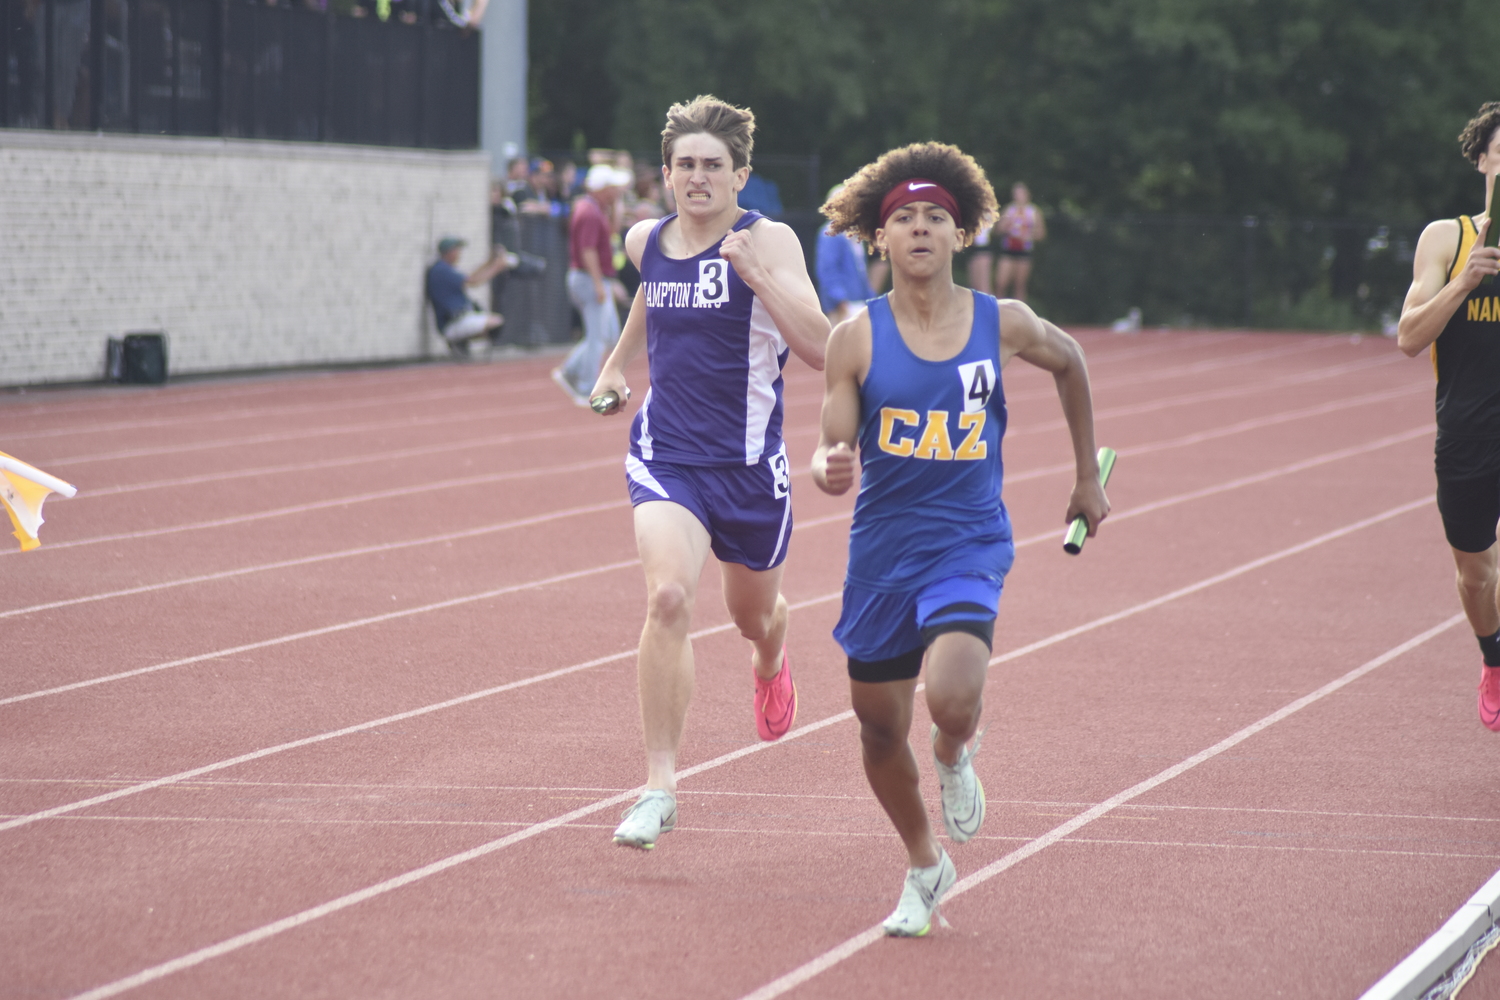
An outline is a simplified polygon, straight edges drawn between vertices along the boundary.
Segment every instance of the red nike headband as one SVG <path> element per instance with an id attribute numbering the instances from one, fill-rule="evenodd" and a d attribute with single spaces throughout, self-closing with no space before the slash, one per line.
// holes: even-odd
<path id="1" fill-rule="evenodd" d="M 935 182 L 922 178 L 915 178 L 905 181 L 891 190 L 883 199 L 880 208 L 880 218 L 882 227 L 892 213 L 903 206 L 917 202 L 928 202 L 936 205 L 947 211 L 953 219 L 956 225 L 961 227 L 962 223 L 957 201 L 949 191 Z"/>

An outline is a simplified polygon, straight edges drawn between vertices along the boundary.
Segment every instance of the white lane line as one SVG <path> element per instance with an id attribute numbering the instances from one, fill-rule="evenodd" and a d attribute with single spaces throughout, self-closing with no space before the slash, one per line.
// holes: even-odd
<path id="1" fill-rule="evenodd" d="M 447 541 L 578 514 L 596 512 L 622 506 L 623 501 L 567 510 L 418 540 L 363 547 L 112 591 L 3 611 L 0 619 L 80 604 L 228 578 L 252 573 L 436 542 Z M 1265 418 L 1258 418 L 1173 439 L 1120 449 L 1126 457 L 1191 445 L 1284 422 L 1330 413 L 1350 407 L 1381 402 L 1412 392 L 1414 388 L 1362 395 Z M 1313 458 L 1217 486 L 1168 498 L 1112 515 L 1115 521 L 1253 483 L 1405 441 L 1432 432 L 1433 424 Z M 1013 484 L 1073 470 L 1072 462 L 1011 474 L 1006 481 Z M 550 474 L 552 468 L 520 471 L 506 475 Z M 92 543 L 88 538 L 54 545 L 59 548 Z M 605 467 L 616 458 L 581 464 L 585 467 Z M 567 466 L 565 471 L 576 471 L 579 466 Z M 808 471 L 804 469 L 792 474 L 799 477 Z"/>
<path id="2" fill-rule="evenodd" d="M 524 479 L 594 470 L 616 464 L 621 460 L 616 456 L 607 458 L 547 467 L 537 467 L 442 480 L 328 499 L 211 520 L 66 541 L 50 542 L 46 546 L 53 551 L 110 542 L 135 540 L 190 531 L 205 530 L 312 512 L 355 504 L 417 495 L 440 489 L 456 489 Z M 0 548 L 0 557 L 11 555 L 10 547 Z"/>
<path id="3" fill-rule="evenodd" d="M 66 817 L 65 822 L 100 824 L 143 824 L 164 825 L 271 826 L 397 828 L 402 827 L 494 828 L 503 829 L 526 828 L 534 824 L 531 820 L 464 820 L 401 818 L 313 818 L 224 816 L 97 814 Z M 1500 851 L 1474 852 L 1296 844 L 1259 844 L 1216 841 L 1181 841 L 1072 836 L 1061 842 L 1066 845 L 1147 847 L 1222 852 L 1253 851 L 1370 856 L 1424 857 L 1443 859 L 1500 859 Z M 714 825 L 694 822 L 691 827 L 679 826 L 678 831 L 725 836 L 786 839 L 811 838 L 868 839 L 889 843 L 891 833 L 888 824 L 874 830 L 755 827 Z M 1029 838 L 1018 835 L 976 836 L 970 843 L 1024 843 Z M 574 821 L 563 825 L 570 830 L 613 830 L 615 823 Z"/>
<path id="4" fill-rule="evenodd" d="M 256 408 L 250 407 L 237 409 L 209 408 L 197 413 L 119 421 L 90 425 L 75 425 L 20 432 L 13 437 L 29 439 L 102 434 L 127 430 L 188 426 L 196 429 L 207 423 L 324 414 L 340 411 L 376 407 L 387 410 L 413 403 L 452 401 L 477 396 L 495 397 L 501 387 L 476 384 L 386 396 L 375 395 L 355 400 L 339 400 L 311 403 L 299 403 Z M 504 389 L 507 395 L 518 388 L 540 387 L 539 379 L 537 385 L 518 383 Z M 508 412 L 521 412 L 521 408 L 493 411 L 502 415 Z M 525 407 L 526 412 L 536 410 L 535 404 Z M 560 401 L 548 409 L 562 409 Z M 454 420 L 451 412 L 445 419 Z"/>
<path id="5" fill-rule="evenodd" d="M 1091 355 L 1085 355 L 1091 374 L 1091 390 L 1096 394 L 1118 389 L 1129 389 L 1149 383 L 1185 377 L 1248 364 L 1343 346 L 1326 338 L 1249 351 L 1243 354 L 1220 357 L 1167 367 L 1150 368 L 1135 375 L 1110 377 L 1102 372 L 1098 378 L 1094 377 L 1095 358 Z M 1056 390 L 1053 385 L 1040 389 L 1006 396 L 1007 401 L 1055 398 Z"/>
<path id="6" fill-rule="evenodd" d="M 1173 439 L 1116 449 L 1121 457 L 1134 457 L 1178 447 L 1183 447 L 1242 432 L 1331 412 L 1341 406 L 1319 406 L 1282 417 L 1258 419 Z M 1357 445 L 1305 459 L 1298 463 L 1231 481 L 1235 486 L 1265 479 L 1362 453 L 1432 434 L 1435 430 L 1435 423 L 1422 426 Z M 1008 485 L 1073 471 L 1074 463 L 1068 462 L 1028 470 L 1018 474 L 1006 476 L 1004 482 Z M 1169 505 L 1190 498 L 1235 487 L 1228 484 L 1220 485 L 1156 502 L 1160 505 Z M 1382 393 L 1360 398 L 1358 404 L 1386 401 L 1396 396 L 1408 394 L 1407 389 L 1396 393 Z M 1131 508 L 1131 513 L 1140 513 L 1144 508 Z M 1111 518 L 1118 521 L 1122 516 L 1111 513 Z"/>
<path id="7" fill-rule="evenodd" d="M 155 408 L 178 407 L 201 402 L 238 402 L 251 397 L 278 394 L 298 395 L 297 390 L 306 389 L 322 394 L 332 391 L 387 389 L 394 384 L 437 380 L 438 374 L 422 365 L 397 370 L 376 372 L 309 372 L 283 376 L 251 375 L 241 379 L 226 379 L 204 388 L 175 387 L 153 395 L 149 402 Z M 448 398 L 449 394 L 477 395 L 512 394 L 520 390 L 554 392 L 549 383 L 537 373 L 529 374 L 521 368 L 503 372 L 510 378 L 497 378 L 500 372 L 468 370 L 472 380 L 433 391 L 435 399 Z M 91 390 L 86 401 L 73 394 L 50 405 L 0 407 L 0 413 L 13 420 L 28 417 L 51 418 L 62 412 L 74 416 L 87 411 L 115 414 L 127 400 L 125 392 L 105 393 L 106 399 Z M 1090 362 L 1133 362 L 1138 358 L 1212 342 L 1216 345 L 1245 339 L 1249 334 L 1217 332 L 1205 335 L 1178 335 L 1168 342 L 1122 345 L 1115 341 L 1118 350 L 1092 352 Z M 389 403 L 389 396 L 370 401 L 358 396 L 325 402 L 327 408 L 350 408 L 370 402 Z M 119 428 L 119 421 L 108 424 L 70 428 L 82 433 Z M 276 406 L 251 411 L 255 417 L 280 412 Z M 788 386 L 814 380 L 788 375 Z M 445 366 L 440 375 L 445 378 L 453 376 L 453 368 Z M 177 418 L 177 422 L 197 419 L 196 413 Z M 35 432 L 19 431 L 19 436 L 36 436 Z M 141 399 L 128 399 L 128 403 L 140 405 Z M 57 433 L 68 433 L 70 429 L 57 429 Z M 307 405 L 290 403 L 278 406 Z"/>
<path id="8" fill-rule="evenodd" d="M 639 565 L 639 559 L 632 559 L 510 585 L 482 592 L 344 622 L 121 672 L 12 696 L 0 699 L 0 706 L 14 704 L 179 667 L 400 619 L 578 579 L 584 579 Z"/>
<path id="9" fill-rule="evenodd" d="M 307 427 L 296 431 L 259 434 L 192 442 L 45 459 L 48 466 L 60 466 L 121 461 L 153 456 L 176 455 L 209 450 L 220 451 L 257 445 L 306 441 L 333 436 L 371 433 L 388 430 L 397 431 L 433 426 L 450 427 L 466 422 L 489 421 L 501 415 L 522 416 L 519 411 L 493 410 L 468 410 L 458 414 L 424 418 L 410 417 L 359 424 Z M 541 414 L 551 411 L 554 407 L 539 405 L 524 411 L 529 414 Z M 533 433 L 535 437 L 553 436 L 553 428 Z"/>
<path id="10" fill-rule="evenodd" d="M 0 706 L 22 702 L 131 678 L 160 671 L 364 626 L 462 605 L 639 565 L 639 558 L 586 568 L 541 579 L 522 582 L 504 587 L 305 631 L 108 675 L 99 676 L 54 687 L 0 698 Z M 847 520 L 848 513 L 839 513 L 797 524 L 794 531 Z M 841 597 L 840 591 L 790 606 L 803 607 Z M 730 627 L 726 624 L 702 630 L 701 635 L 707 635 Z"/>
<path id="11" fill-rule="evenodd" d="M 193 778 L 273 755 L 422 716 L 636 656 L 637 650 L 633 648 L 517 680 L 381 718 L 279 744 L 167 776 L 142 782 L 85 799 L 14 818 L 0 824 L 1 832 L 162 787 L 179 784 Z M 242 651 L 370 623 L 377 618 L 241 647 Z M 835 593 L 789 604 L 789 611 L 800 610 L 837 599 L 840 595 Z M 733 621 L 691 632 L 690 639 L 699 639 L 735 628 Z M 760 749 L 767 744 L 758 744 L 747 749 L 736 751 L 717 760 L 728 761 Z M 686 777 L 706 768 L 704 764 L 677 773 Z M 140 673 L 194 661 L 180 661 L 134 672 Z M 229 654 L 235 650 L 227 650 L 193 659 L 205 659 Z M 455 604 L 494 595 L 476 595 L 446 604 Z M 591 575 L 594 570 L 553 579 Z M 633 561 L 608 568 L 619 568 L 638 565 Z M 853 716 L 845 713 L 832 721 Z M 380 618 L 400 617 L 402 612 Z M 830 720 L 811 726 L 817 729 Z"/>
<path id="12" fill-rule="evenodd" d="M 1262 557 L 1155 598 L 1053 635 L 995 657 L 989 661 L 990 665 L 1006 662 L 1034 651 L 1127 618 L 1305 551 L 1434 503 L 1434 497 L 1429 496 L 1399 506 L 1315 537 L 1304 542 Z"/>
<path id="13" fill-rule="evenodd" d="M 1460 613 L 1398 645 L 1309 694 L 1299 698 L 1226 738 L 1087 810 L 959 881 L 945 898 L 945 903 L 986 882 L 1022 861 L 1053 845 L 1115 809 L 1234 747 L 1245 740 L 1345 687 L 1374 670 L 1448 630 L 1464 620 L 1464 614 Z M 773 1000 L 856 954 L 884 936 L 877 924 L 745 996 L 741 1000 Z"/>
<path id="14" fill-rule="evenodd" d="M 89 499 L 154 489 L 171 488 L 261 476 L 320 471 L 326 469 L 399 460 L 576 434 L 578 428 L 570 426 L 520 434 L 509 434 L 438 443 L 405 449 L 391 450 L 288 464 L 233 469 L 177 478 L 101 487 L 91 487 L 74 499 Z M 1132 447 L 1129 455 L 1182 446 L 1362 405 L 1368 405 L 1419 392 L 1430 392 L 1431 388 L 1424 383 L 1324 403 L 1320 405 L 1240 422 L 1232 425 L 1168 441 Z M 1073 469 L 1070 461 L 1035 473 Z M 800 429 L 785 433 L 789 437 L 799 436 Z"/>
<path id="15" fill-rule="evenodd" d="M 320 471 L 335 468 L 427 457 L 446 453 L 542 440 L 552 437 L 576 437 L 578 427 L 558 427 L 517 434 L 508 434 L 454 441 L 446 441 L 403 449 L 394 449 L 356 455 L 318 459 L 312 461 L 246 468 L 238 468 L 177 478 L 90 488 L 76 499 L 89 499 L 156 489 L 173 488 L 254 477 Z M 610 460 L 620 462 L 618 455 L 613 455 Z"/>
<path id="16" fill-rule="evenodd" d="M 1103 420 L 1139 415 L 1202 402 L 1219 402 L 1231 398 L 1249 396 L 1270 389 L 1284 388 L 1394 363 L 1395 358 L 1379 358 L 1370 360 L 1345 364 L 1301 373 L 1266 382 L 1252 382 L 1236 388 L 1226 388 L 1097 410 L 1094 415 L 1096 423 Z M 1030 424 L 1013 432 L 1007 429 L 1007 439 L 1026 434 L 1047 432 L 1067 428 L 1066 419 L 1059 418 L 1051 421 Z"/>
<path id="17" fill-rule="evenodd" d="M 394 430 L 436 425 L 448 426 L 482 419 L 556 411 L 555 405 L 539 404 L 528 408 L 514 409 L 467 410 L 459 414 L 410 418 L 328 427 L 299 428 L 295 431 L 267 433 L 243 437 L 114 451 L 89 455 L 66 457 L 37 456 L 50 468 L 94 462 L 104 462 L 158 455 L 166 455 L 296 441 L 343 434 L 367 433 L 379 430 Z M 1391 363 L 1395 358 L 1380 358 L 1336 365 L 1217 391 L 1192 393 L 1114 409 L 1095 411 L 1096 419 L 1154 411 L 1166 407 L 1252 394 L 1290 385 L 1333 377 L 1369 367 Z M 594 422 L 571 428 L 574 433 L 585 427 L 603 431 L 615 426 L 607 422 Z M 1019 433 L 1051 429 L 1052 424 L 1012 431 L 1012 436 Z M 810 406 L 821 400 L 803 401 Z"/>
<path id="18" fill-rule="evenodd" d="M 516 793 L 521 792 L 545 793 L 551 797 L 582 798 L 625 791 L 617 787 L 593 786 L 486 785 L 471 784 L 254 780 L 248 779 L 219 778 L 178 783 L 175 787 L 193 790 L 224 790 L 247 789 L 310 790 L 332 789 L 351 792 L 444 794 L 454 792 Z M 1146 814 L 1184 812 L 1226 813 L 1301 818 L 1418 821 L 1424 823 L 1459 823 L 1500 824 L 1500 818 L 1494 817 L 1233 806 L 1153 802 L 1149 804 L 1129 804 L 1118 807 L 1115 818 L 1152 821 L 1161 817 L 1153 815 L 1132 815 L 1132 811 Z M 770 798 L 800 802 L 827 800 L 869 802 L 870 794 L 844 795 L 801 792 L 765 792 L 730 789 L 683 789 L 678 797 Z M 1099 804 L 1093 801 L 1020 800 L 989 797 L 989 807 L 1008 807 L 1014 816 L 1060 816 Z M 152 779 L 140 776 L 80 778 L 0 777 L 0 785 L 78 785 L 121 787 Z M 366 794 L 357 796 L 357 802 L 384 801 L 384 795 Z M 998 835 L 979 835 L 976 839 L 1029 839 L 1025 837 L 1006 838 Z M 565 792 L 586 793 L 590 795 L 561 796 Z M 1040 808 L 1071 812 L 1039 812 Z M 327 801 L 344 803 L 348 798 Z M 10 813 L 0 818 L 15 818 Z"/>
<path id="19" fill-rule="evenodd" d="M 1264 472 L 1252 474 L 1209 487 L 1146 503 L 1130 508 L 1118 517 L 1110 516 L 1116 521 L 1156 511 L 1164 508 L 1280 477 L 1417 439 L 1432 436 L 1436 425 L 1429 425 L 1377 439 L 1373 441 L 1302 460 Z"/>
<path id="20" fill-rule="evenodd" d="M 309 565 L 327 561 L 443 543 L 532 526 L 564 518 L 617 509 L 625 505 L 621 500 L 551 511 L 543 514 L 482 526 L 476 528 L 390 543 L 366 546 L 172 580 L 34 605 L 0 612 L 0 619 L 83 604 L 233 578 L 256 573 Z"/>
<path id="21" fill-rule="evenodd" d="M 363 901 L 404 886 L 631 799 L 639 788 L 612 796 L 504 837 L 198 950 L 79 995 L 77 1000 L 91 1000 L 112 996 L 262 940 Z M 1125 802 L 1213 756 L 1327 694 L 1464 619 L 1460 614 L 1303 698 L 1200 754 L 1098 805 L 959 883 L 950 893 L 950 899 Z M 495 693 L 633 655 L 633 650 L 615 655 L 383 719 L 270 748 L 2 823 L 1 831 L 195 777 L 269 755 L 468 702 Z M 850 709 L 792 731 L 779 742 L 752 744 L 679 772 L 678 778 L 688 778 L 854 717 Z M 787 982 L 786 990 L 860 950 L 881 935 L 877 926 L 764 988 Z M 799 609 L 838 595 L 793 605 Z M 728 630 L 728 623 L 703 632 Z M 1347 533 L 1340 531 L 1322 537 L 1326 540 Z M 1303 552 L 1310 546 L 1305 542 L 1293 548 Z M 1359 523 L 1368 525 L 1384 518 L 1371 518 Z M 1043 641 L 1028 648 L 1035 649 L 1052 643 Z M 1201 588 L 1184 588 L 1178 595 Z M 788 977 L 803 975 L 793 983 Z"/>
<path id="22" fill-rule="evenodd" d="M 339 730 L 289 742 L 163 778 L 153 780 L 0 823 L 0 832 L 170 784 L 278 753 L 407 719 L 622 659 L 636 653 L 629 650 L 432 705 Z M 1000 664 L 1157 607 L 1264 566 L 1432 503 L 1430 496 L 1386 511 L 1134 606 L 1075 627 L 993 658 L 990 665 Z M 598 570 L 586 570 L 517 586 L 297 634 L 52 689 L 0 700 L 0 705 L 274 645 L 487 598 L 553 582 L 592 575 Z M 839 591 L 791 605 L 794 611 L 839 598 Z M 715 759 L 724 763 L 762 748 L 758 744 Z M 694 639 L 730 629 L 731 622 L 693 632 Z M 678 772 L 683 779 L 707 769 L 709 765 L 700 765 Z M 617 569 L 637 565 L 634 560 L 598 569 Z M 853 717 L 850 711 L 823 721 L 827 723 Z M 1442 628 L 1462 618 L 1461 614 Z"/>
<path id="23" fill-rule="evenodd" d="M 392 891 L 560 827 L 613 806 L 630 801 L 645 789 L 640 786 L 463 852 L 330 901 L 207 947 L 77 995 L 72 1000 L 102 1000 L 301 926 L 369 899 Z M 760 743 L 730 753 L 689 770 L 696 773 L 784 744 L 853 716 L 850 711 L 793 730 L 774 743 Z M 690 772 L 679 772 L 680 777 Z"/>
<path id="24" fill-rule="evenodd" d="M 125 401 L 139 409 L 157 409 L 209 401 L 221 405 L 225 400 L 237 401 L 252 397 L 278 394 L 297 395 L 303 389 L 314 395 L 369 388 L 387 390 L 407 384 L 438 381 L 454 384 L 460 376 L 455 365 L 445 365 L 437 371 L 420 363 L 408 367 L 358 371 L 301 371 L 274 373 L 254 372 L 239 376 L 214 377 L 195 386 L 179 383 L 155 388 L 146 399 L 129 389 L 95 388 L 56 392 L 52 402 L 10 406 L 0 399 L 0 413 L 13 419 L 32 416 L 52 419 L 60 412 L 72 415 L 103 412 L 107 417 L 119 411 Z M 478 370 L 466 366 L 467 379 L 459 384 L 507 391 L 513 387 L 528 387 L 536 379 L 518 368 L 503 372 L 516 378 L 500 378 L 500 371 Z"/>
<path id="25" fill-rule="evenodd" d="M 390 619 L 448 607 L 458 604 L 547 585 L 550 583 L 625 566 L 638 565 L 638 559 L 579 571 L 562 576 L 513 585 L 509 587 L 418 607 L 293 635 L 278 637 L 258 643 L 208 653 L 17 695 L 0 698 L 0 706 L 126 679 L 144 674 L 205 661 L 237 653 Z M 1244 486 L 1266 481 L 1276 477 L 1384 447 L 1430 432 L 1430 427 L 1417 429 L 1297 462 L 1286 466 L 1154 502 L 1110 516 L 1117 521 Z M 1353 527 L 1343 529 L 1303 544 L 1307 547 L 1381 520 L 1418 508 L 1432 502 L 1431 496 L 1408 504 Z M 211 575 L 207 577 L 147 586 L 119 593 L 136 593 L 209 579 L 220 579 L 287 564 L 274 564 L 268 567 L 254 567 Z M 625 501 L 620 501 L 539 516 L 526 523 L 535 523 L 560 517 L 624 506 Z M 793 532 L 843 521 L 851 516 L 848 511 L 796 523 Z M 1016 540 L 1015 547 L 1019 549 L 1057 538 L 1056 530 Z M 40 610 L 98 598 L 83 598 L 0 614 L 0 618 L 29 610 Z M 1240 569 L 1229 571 L 1230 576 L 1258 567 L 1293 552 L 1287 551 Z M 345 553 L 336 553 L 323 556 L 308 557 L 292 562 L 299 564 L 340 557 Z M 425 544 L 428 540 L 421 540 L 417 543 L 390 543 L 377 549 L 394 548 L 410 544 Z M 1140 606 L 1117 613 L 1121 618 L 1146 608 Z M 467 536 L 491 529 L 486 528 L 458 534 Z M 818 599 L 828 600 L 841 596 L 836 592 Z M 1101 622 L 1079 628 L 1097 627 Z M 112 593 L 100 597 L 117 596 Z M 1002 662 L 997 658 L 990 663 Z"/>

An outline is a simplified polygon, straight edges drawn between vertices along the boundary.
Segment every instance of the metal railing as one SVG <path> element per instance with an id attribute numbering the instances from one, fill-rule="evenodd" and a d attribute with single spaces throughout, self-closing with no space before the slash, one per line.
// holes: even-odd
<path id="1" fill-rule="evenodd" d="M 323 141 L 430 148 L 478 148 L 480 45 L 478 34 L 453 27 L 423 0 L 415 23 L 348 16 L 296 6 L 270 6 L 245 0 L 0 0 L 0 125 L 22 128 Z"/>

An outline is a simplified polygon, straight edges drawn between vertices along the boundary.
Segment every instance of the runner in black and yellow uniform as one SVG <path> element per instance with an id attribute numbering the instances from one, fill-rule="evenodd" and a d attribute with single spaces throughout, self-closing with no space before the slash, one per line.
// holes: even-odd
<path id="1" fill-rule="evenodd" d="M 1404 304 L 1398 330 L 1398 345 L 1410 357 L 1430 346 L 1437 380 L 1436 404 L 1438 429 L 1435 456 L 1438 505 L 1457 568 L 1458 591 L 1466 614 L 1484 655 L 1477 703 L 1482 723 L 1500 733 L 1500 608 L 1497 604 L 1497 560 L 1496 525 L 1500 518 L 1500 282 L 1484 283 L 1484 277 L 1500 273 L 1500 249 L 1482 246 L 1491 222 L 1486 216 L 1463 217 L 1431 222 L 1420 237 L 1414 263 L 1414 279 Z M 1485 104 L 1459 136 L 1464 154 L 1485 177 L 1486 205 L 1500 167 L 1500 101 Z"/>

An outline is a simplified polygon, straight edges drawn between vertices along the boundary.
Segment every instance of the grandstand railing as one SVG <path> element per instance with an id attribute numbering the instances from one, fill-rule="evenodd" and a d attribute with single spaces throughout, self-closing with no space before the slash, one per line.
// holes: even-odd
<path id="1" fill-rule="evenodd" d="M 458 29 L 434 11 L 437 0 L 423 0 L 419 23 L 353 17 L 296 6 L 270 6 L 245 0 L 0 0 L 0 125 L 23 128 L 319 141 L 427 148 L 478 148 L 479 140 L 480 41 L 477 33 Z"/>

